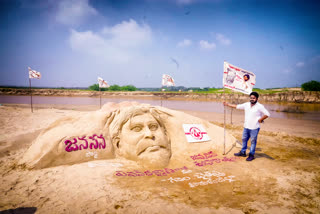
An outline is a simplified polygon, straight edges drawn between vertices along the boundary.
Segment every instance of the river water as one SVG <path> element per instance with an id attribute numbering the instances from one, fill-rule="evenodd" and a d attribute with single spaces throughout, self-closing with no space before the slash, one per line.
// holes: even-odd
<path id="1" fill-rule="evenodd" d="M 121 98 L 117 97 L 115 98 L 101 98 L 102 104 L 109 102 L 113 102 L 117 103 L 125 101 L 134 101 L 142 103 L 147 103 L 153 105 L 159 105 L 160 107 L 162 101 L 162 106 L 168 108 L 178 110 L 185 110 L 206 112 L 210 112 L 223 113 L 224 109 L 221 102 L 211 101 L 198 101 L 190 100 L 192 101 L 170 100 L 161 100 L 157 98 L 140 99 L 130 98 Z M 262 103 L 270 112 L 272 117 L 281 118 L 299 119 L 306 120 L 320 120 L 320 104 L 310 104 L 302 103 L 304 104 L 280 103 Z M 52 104 L 87 105 L 100 105 L 100 98 L 94 97 L 73 97 L 33 96 L 33 104 Z M 30 104 L 30 96 L 0 96 L 0 103 L 3 104 L 9 103 L 10 104 Z M 235 113 L 238 111 L 240 110 L 236 110 Z"/>

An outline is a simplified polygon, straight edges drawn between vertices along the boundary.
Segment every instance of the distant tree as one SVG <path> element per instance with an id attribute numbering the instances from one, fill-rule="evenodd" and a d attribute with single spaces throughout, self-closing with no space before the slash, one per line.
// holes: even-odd
<path id="1" fill-rule="evenodd" d="M 90 86 L 89 85 L 89 90 L 99 91 L 99 84 L 94 84 Z"/>
<path id="2" fill-rule="evenodd" d="M 320 91 L 320 82 L 312 80 L 312 81 L 307 82 L 302 84 L 301 87 L 303 91 Z"/>
<path id="3" fill-rule="evenodd" d="M 89 85 L 89 90 L 98 91 L 99 91 L 99 84 L 94 84 L 90 86 Z M 101 91 L 108 91 L 108 88 L 100 88 Z"/>
<path id="4" fill-rule="evenodd" d="M 121 91 L 121 87 L 118 85 L 111 85 L 109 88 L 110 91 Z"/>
<path id="5" fill-rule="evenodd" d="M 137 89 L 135 86 L 131 85 L 128 85 L 121 87 L 121 90 L 124 91 L 136 91 Z"/>

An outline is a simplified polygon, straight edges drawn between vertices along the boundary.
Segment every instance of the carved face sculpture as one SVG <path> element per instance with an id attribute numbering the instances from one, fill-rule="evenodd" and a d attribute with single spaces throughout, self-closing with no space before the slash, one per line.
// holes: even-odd
<path id="1" fill-rule="evenodd" d="M 115 146 L 117 155 L 125 158 L 131 160 L 137 161 L 141 165 L 154 167 L 159 168 L 167 166 L 169 162 L 171 155 L 171 147 L 170 142 L 165 132 L 164 126 L 158 118 L 157 118 L 149 111 L 141 111 L 131 115 L 127 121 L 123 124 L 120 132 L 118 135 L 118 139 Z"/>

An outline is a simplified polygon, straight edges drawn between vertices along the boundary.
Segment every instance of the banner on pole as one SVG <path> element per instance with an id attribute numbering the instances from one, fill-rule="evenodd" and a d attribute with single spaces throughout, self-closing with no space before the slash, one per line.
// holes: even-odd
<path id="1" fill-rule="evenodd" d="M 208 134 L 201 124 L 183 124 L 183 128 L 188 142 L 192 143 L 199 142 L 210 141 L 210 138 Z"/>
<path id="2" fill-rule="evenodd" d="M 106 81 L 99 77 L 98 76 L 98 81 L 100 89 L 101 88 L 109 88 L 110 87 Z"/>
<path id="3" fill-rule="evenodd" d="M 33 78 L 40 79 L 41 77 L 41 73 L 31 69 L 32 68 L 28 67 L 29 74 L 29 78 L 32 79 Z"/>
<path id="4" fill-rule="evenodd" d="M 250 94 L 252 91 L 252 89 L 256 82 L 256 77 L 254 73 L 248 71 L 235 66 L 227 62 L 224 62 L 224 66 L 223 83 L 224 88 L 228 88 L 237 91 L 247 94 Z"/>
<path id="5" fill-rule="evenodd" d="M 174 80 L 170 75 L 164 74 L 163 73 L 162 80 L 162 86 L 169 86 L 167 87 L 171 86 L 175 86 Z"/>

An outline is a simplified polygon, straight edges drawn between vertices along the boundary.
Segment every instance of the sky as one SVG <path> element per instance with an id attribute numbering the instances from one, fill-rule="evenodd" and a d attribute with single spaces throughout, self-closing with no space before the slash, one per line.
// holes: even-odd
<path id="1" fill-rule="evenodd" d="M 31 79 L 32 87 L 86 87 L 97 83 L 97 77 L 101 77 L 111 85 L 133 85 L 140 88 L 147 87 L 161 87 L 162 74 L 168 74 L 173 77 L 177 86 L 194 87 L 222 87 L 223 66 L 224 61 L 256 74 L 256 88 L 298 87 L 303 83 L 313 80 L 320 81 L 320 1 L 300 0 L 149 0 L 0 0 L 0 86 L 29 86 L 28 66 L 42 74 L 41 80 Z"/>

